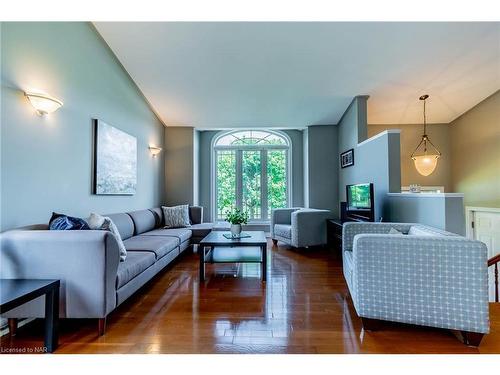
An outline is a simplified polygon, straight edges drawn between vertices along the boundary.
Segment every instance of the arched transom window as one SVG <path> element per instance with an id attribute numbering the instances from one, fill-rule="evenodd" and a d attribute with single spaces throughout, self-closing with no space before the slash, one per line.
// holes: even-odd
<path id="1" fill-rule="evenodd" d="M 231 209 L 238 208 L 248 213 L 250 221 L 268 221 L 272 208 L 282 208 L 288 206 L 290 193 L 289 182 L 289 159 L 290 143 L 288 137 L 283 133 L 275 131 L 251 130 L 241 130 L 222 133 L 216 137 L 213 145 L 214 153 L 214 199 L 216 220 L 223 220 Z"/>

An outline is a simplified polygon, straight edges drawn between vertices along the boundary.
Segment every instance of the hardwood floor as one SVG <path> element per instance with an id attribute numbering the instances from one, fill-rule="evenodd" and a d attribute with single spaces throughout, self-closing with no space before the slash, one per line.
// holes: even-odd
<path id="1" fill-rule="evenodd" d="M 261 283 L 258 263 L 240 266 L 220 265 L 207 266 L 207 280 L 204 285 L 199 286 L 197 254 L 187 253 L 154 279 L 109 316 L 106 334 L 98 338 L 96 320 L 63 320 L 61 324 L 60 345 L 56 353 L 500 353 L 500 304 L 490 304 L 491 333 L 484 338 L 479 348 L 466 347 L 450 331 L 388 323 L 378 332 L 364 332 L 360 320 L 355 313 L 343 277 L 340 256 L 328 249 L 313 249 L 298 251 L 282 246 L 273 247 L 269 241 L 268 252 L 269 256 L 267 285 Z M 37 320 L 19 328 L 15 337 L 4 336 L 1 340 L 2 348 L 39 347 L 43 339 L 43 321 Z"/>

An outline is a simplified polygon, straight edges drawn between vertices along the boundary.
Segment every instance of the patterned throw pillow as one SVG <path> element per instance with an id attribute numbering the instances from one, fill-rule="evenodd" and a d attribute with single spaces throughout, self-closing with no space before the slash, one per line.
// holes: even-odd
<path id="1" fill-rule="evenodd" d="M 189 216 L 189 205 L 178 205 L 180 206 L 168 207 L 162 206 L 163 214 L 164 214 L 165 228 L 176 228 L 189 227 L 191 226 Z"/>
<path id="2" fill-rule="evenodd" d="M 120 252 L 120 261 L 122 262 L 126 260 L 127 252 L 120 234 L 116 226 L 113 222 L 109 217 L 105 217 L 95 213 L 91 213 L 90 217 L 87 220 L 90 229 L 97 230 L 106 230 L 111 232 L 115 237 L 117 241 Z"/>
<path id="3" fill-rule="evenodd" d="M 78 218 L 65 215 L 53 212 L 50 220 L 49 221 L 49 230 L 86 230 L 90 229 L 85 220 Z"/>

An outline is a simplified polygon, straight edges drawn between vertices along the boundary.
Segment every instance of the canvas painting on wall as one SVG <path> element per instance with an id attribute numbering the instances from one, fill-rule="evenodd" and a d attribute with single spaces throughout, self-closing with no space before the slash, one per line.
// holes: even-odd
<path id="1" fill-rule="evenodd" d="M 137 175 L 137 139 L 134 137 L 118 129 L 99 120 L 94 120 L 94 167 L 93 190 L 94 194 L 103 195 L 132 195 L 136 193 Z"/>

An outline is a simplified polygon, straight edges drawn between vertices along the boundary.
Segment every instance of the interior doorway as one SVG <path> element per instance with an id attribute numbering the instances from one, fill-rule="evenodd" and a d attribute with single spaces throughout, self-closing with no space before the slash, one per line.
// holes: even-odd
<path id="1" fill-rule="evenodd" d="M 486 244 L 488 251 L 488 259 L 500 253 L 500 208 L 470 207 L 466 207 L 467 233 L 467 237 L 478 240 Z M 490 267 L 489 272 L 489 297 L 490 301 L 494 301 L 493 267 Z"/>

